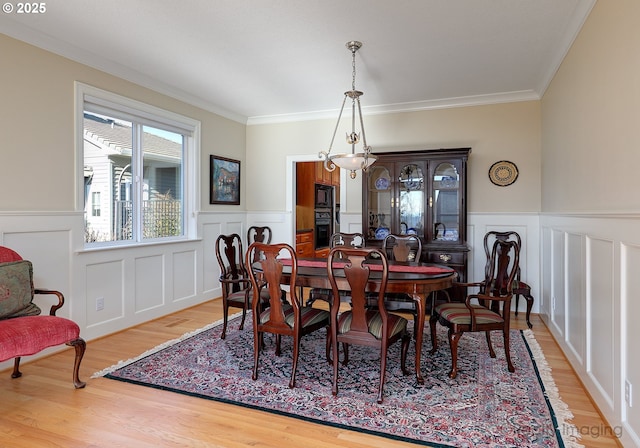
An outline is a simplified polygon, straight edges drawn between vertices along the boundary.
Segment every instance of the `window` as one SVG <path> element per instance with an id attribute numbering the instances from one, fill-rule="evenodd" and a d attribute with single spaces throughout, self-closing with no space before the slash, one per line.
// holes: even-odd
<path id="1" fill-rule="evenodd" d="M 95 217 L 100 217 L 101 210 L 100 209 L 100 192 L 92 192 L 92 216 Z"/>
<path id="2" fill-rule="evenodd" d="M 194 162 L 199 159 L 199 122 L 185 117 L 78 83 L 78 123 L 82 133 L 78 137 L 79 158 L 80 162 L 84 203 L 78 205 L 85 211 L 85 246 L 106 246 L 194 238 L 195 225 L 192 218 L 198 182 Z"/>

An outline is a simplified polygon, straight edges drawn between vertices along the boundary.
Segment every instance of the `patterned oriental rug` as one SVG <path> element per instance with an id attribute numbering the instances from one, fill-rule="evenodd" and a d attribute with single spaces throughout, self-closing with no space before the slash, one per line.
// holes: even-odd
<path id="1" fill-rule="evenodd" d="M 325 360 L 325 331 L 321 330 L 302 339 L 295 389 L 288 389 L 291 366 L 291 340 L 283 337 L 281 357 L 274 356 L 274 337 L 265 336 L 266 350 L 261 354 L 258 380 L 252 381 L 253 341 L 250 315 L 243 331 L 238 331 L 239 319 L 230 320 L 226 340 L 220 340 L 221 321 L 161 345 L 131 360 L 124 361 L 93 375 L 252 408 L 318 423 L 434 447 L 581 447 L 574 436 L 580 433 L 568 421 L 574 417 L 559 396 L 543 354 L 531 331 L 512 330 L 511 340 L 512 358 L 517 371 L 511 375 L 507 370 L 501 334 L 494 333 L 493 343 L 497 358 L 489 358 L 484 334 L 464 334 L 459 344 L 459 373 L 455 380 L 449 379 L 450 352 L 445 329 L 438 324 L 439 349 L 435 355 L 428 354 L 431 346 L 428 335 L 422 354 L 424 385 L 418 385 L 414 375 L 402 376 L 399 365 L 399 343 L 390 348 L 383 405 L 376 402 L 380 358 L 365 347 L 351 346 L 349 366 L 339 370 L 339 391 L 336 397 L 331 395 L 332 368 Z M 413 356 L 413 343 L 408 354 L 408 367 Z"/>

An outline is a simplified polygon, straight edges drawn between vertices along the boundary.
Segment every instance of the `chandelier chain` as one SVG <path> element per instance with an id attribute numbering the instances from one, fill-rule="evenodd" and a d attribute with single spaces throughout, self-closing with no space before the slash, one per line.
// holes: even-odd
<path id="1" fill-rule="evenodd" d="M 356 68 L 356 54 L 357 48 L 353 47 L 352 50 L 352 90 L 355 91 Z"/>

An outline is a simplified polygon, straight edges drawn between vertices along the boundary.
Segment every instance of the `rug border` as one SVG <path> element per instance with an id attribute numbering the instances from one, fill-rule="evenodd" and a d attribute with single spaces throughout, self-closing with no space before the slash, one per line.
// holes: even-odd
<path id="1" fill-rule="evenodd" d="M 218 320 L 198 329 L 186 333 L 179 337 L 162 343 L 150 349 L 135 357 L 125 360 L 121 360 L 111 366 L 94 373 L 90 378 L 96 378 L 103 377 L 112 372 L 158 352 L 162 350 L 217 326 L 223 324 L 223 319 Z M 241 316 L 241 311 L 228 317 L 229 322 L 234 319 Z"/>
<path id="2" fill-rule="evenodd" d="M 561 398 L 558 389 L 552 376 L 552 370 L 548 363 L 532 329 L 520 330 L 521 335 L 529 352 L 538 381 L 541 387 L 555 427 L 556 437 L 563 447 L 568 448 L 586 448 L 581 444 L 577 440 L 581 437 L 576 427 L 573 423 L 569 423 L 574 417 L 568 406 Z M 560 426 L 571 429 L 570 434 L 565 436 L 560 429 Z M 577 438 L 574 434 L 578 434 Z"/>
<path id="3" fill-rule="evenodd" d="M 205 395 L 118 377 L 111 375 L 115 371 L 185 340 L 222 324 L 224 320 L 220 319 L 201 328 L 186 333 L 179 337 L 160 344 L 135 357 L 125 360 L 121 360 L 117 363 L 93 374 L 90 378 L 97 378 L 102 377 L 123 382 L 209 400 L 297 419 L 316 424 L 320 424 L 342 429 L 435 448 L 456 448 L 451 445 L 422 441 L 372 430 L 363 429 L 313 418 L 225 399 Z M 531 359 L 538 382 L 541 388 L 555 428 L 556 438 L 561 448 L 586 448 L 577 441 L 580 436 L 574 424 L 567 422 L 574 417 L 568 406 L 561 398 L 552 376 L 551 369 L 537 340 L 533 331 L 529 330 L 518 330 Z M 564 436 L 560 430 L 561 426 L 573 429 L 570 434 Z M 242 313 L 237 313 L 229 316 L 228 322 L 240 317 Z"/>

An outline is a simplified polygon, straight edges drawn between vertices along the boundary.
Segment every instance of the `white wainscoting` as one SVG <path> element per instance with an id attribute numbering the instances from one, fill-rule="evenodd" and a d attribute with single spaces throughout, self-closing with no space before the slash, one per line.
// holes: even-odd
<path id="1" fill-rule="evenodd" d="M 640 336 L 640 326 L 634 320 L 640 313 L 640 302 L 637 298 L 640 288 L 640 215 L 590 215 L 494 213 L 472 213 L 468 215 L 469 280 L 482 279 L 485 256 L 482 247 L 483 235 L 490 230 L 517 230 L 523 239 L 521 258 L 522 279 L 531 285 L 535 300 L 533 312 L 541 315 L 587 389 L 612 427 L 621 428 L 624 446 L 640 446 L 640 358 L 637 347 Z M 274 242 L 295 243 L 295 217 L 291 211 L 281 212 L 207 212 L 198 214 L 198 240 L 91 251 L 75 251 L 83 237 L 83 214 L 71 212 L 30 212 L 0 213 L 0 244 L 13 248 L 34 264 L 35 286 L 63 291 L 67 302 L 59 314 L 79 322 L 83 338 L 91 340 L 220 296 L 219 273 L 213 244 L 220 233 L 238 233 L 245 241 L 248 225 L 269 225 L 274 231 Z M 347 233 L 361 230 L 361 215 L 342 212 L 341 229 Z M 625 402 L 625 380 L 632 385 L 633 408 Z M 104 310 L 96 311 L 96 298 L 104 298 Z M 0 369 L 10 368 L 11 361 L 0 362 Z M 55 347 L 36 356 L 42 356 L 61 349 Z M 36 300 L 47 309 L 44 296 Z M 525 303 L 520 303 L 520 311 L 524 315 Z"/>
<path id="2" fill-rule="evenodd" d="M 238 233 L 246 239 L 246 213 L 226 212 L 200 213 L 198 217 L 198 240 L 84 251 L 75 249 L 82 246 L 84 236 L 83 213 L 67 212 L 16 212 L 12 213 L 0 213 L 0 244 L 14 249 L 34 264 L 34 283 L 36 287 L 59 290 L 65 295 L 65 305 L 57 315 L 70 318 L 79 324 L 82 337 L 89 341 L 221 296 L 218 265 L 215 255 L 214 241 L 222 233 Z M 25 359 L 24 363 L 66 348 L 62 346 L 49 349 Z M 48 296 L 37 296 L 36 301 L 46 312 L 50 305 Z M 12 361 L 0 362 L 0 369 L 10 368 Z M 96 302 L 100 298 L 105 308 L 97 311 Z M 73 359 L 70 354 L 70 373 Z"/>
<path id="3" fill-rule="evenodd" d="M 635 321 L 640 312 L 638 296 L 640 289 L 640 216 L 636 214 L 582 214 L 578 215 L 556 214 L 544 214 L 540 218 L 542 241 L 541 250 L 542 281 L 541 314 L 568 359 L 610 425 L 620 436 L 624 446 L 640 446 L 640 359 L 637 342 L 640 338 L 640 325 Z M 625 400 L 625 380 L 632 385 L 633 408 Z M 578 428 L 584 431 L 604 431 L 608 428 Z"/>

